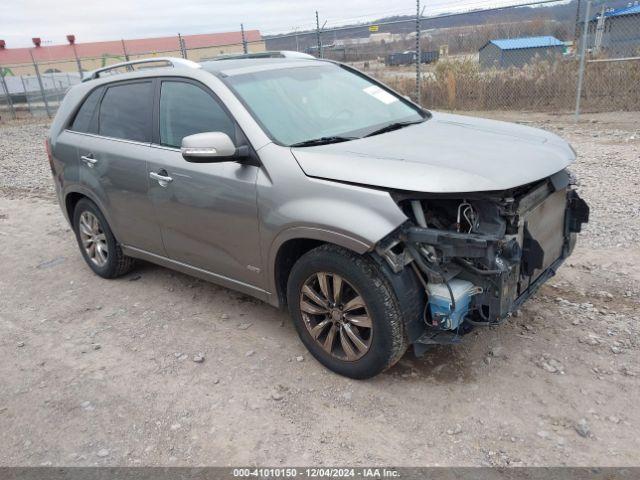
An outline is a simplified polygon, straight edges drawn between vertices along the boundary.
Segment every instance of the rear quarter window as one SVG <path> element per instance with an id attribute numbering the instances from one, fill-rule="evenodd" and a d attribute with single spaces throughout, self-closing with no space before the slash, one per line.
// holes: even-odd
<path id="1" fill-rule="evenodd" d="M 151 142 L 152 108 L 152 82 L 137 82 L 108 87 L 100 106 L 98 121 L 98 133 L 104 136 L 142 142 Z"/>
<path id="2" fill-rule="evenodd" d="M 77 113 L 70 127 L 70 130 L 85 133 L 91 132 L 92 126 L 92 120 L 93 120 L 97 105 L 104 90 L 103 88 L 97 88 L 90 93 L 88 97 L 85 99 Z"/>

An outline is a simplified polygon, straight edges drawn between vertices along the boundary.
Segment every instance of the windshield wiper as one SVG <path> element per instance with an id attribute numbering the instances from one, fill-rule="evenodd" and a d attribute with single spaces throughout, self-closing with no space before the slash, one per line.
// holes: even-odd
<path id="1" fill-rule="evenodd" d="M 314 139 L 307 140 L 290 145 L 290 147 L 302 147 L 322 145 L 344 142 L 348 141 L 353 140 L 360 137 L 331 136 L 327 136 Z"/>
<path id="2" fill-rule="evenodd" d="M 415 124 L 422 123 L 426 120 L 423 119 L 422 120 L 416 121 L 395 122 L 391 123 L 368 134 L 364 137 L 368 137 L 400 129 L 407 126 Z"/>

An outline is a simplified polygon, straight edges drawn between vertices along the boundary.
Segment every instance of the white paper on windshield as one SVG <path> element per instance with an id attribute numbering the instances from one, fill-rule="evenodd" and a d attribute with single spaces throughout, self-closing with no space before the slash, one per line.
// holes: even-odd
<path id="1" fill-rule="evenodd" d="M 363 91 L 385 104 L 390 104 L 398 101 L 398 99 L 389 93 L 377 86 L 373 85 L 363 89 Z"/>

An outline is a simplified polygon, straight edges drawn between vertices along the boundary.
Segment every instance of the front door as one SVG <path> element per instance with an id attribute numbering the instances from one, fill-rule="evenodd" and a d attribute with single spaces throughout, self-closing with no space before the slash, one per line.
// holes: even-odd
<path id="1" fill-rule="evenodd" d="M 262 284 L 261 259 L 260 255 L 256 183 L 258 167 L 233 162 L 217 163 L 188 163 L 179 152 L 182 138 L 191 134 L 214 131 L 227 133 L 236 142 L 236 124 L 210 90 L 195 82 L 184 80 L 160 80 L 158 118 L 153 159 L 148 163 L 149 183 L 149 194 L 155 207 L 156 218 L 161 227 L 163 241 L 168 256 L 173 260 L 208 271 L 231 280 L 257 286 Z"/>

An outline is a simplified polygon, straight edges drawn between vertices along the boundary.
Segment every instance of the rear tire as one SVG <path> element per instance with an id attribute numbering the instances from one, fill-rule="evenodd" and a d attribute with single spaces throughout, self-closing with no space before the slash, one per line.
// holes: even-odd
<path id="1" fill-rule="evenodd" d="M 371 259 L 332 245 L 324 245 L 310 251 L 301 257 L 293 267 L 288 280 L 287 297 L 290 313 L 295 327 L 302 341 L 313 356 L 327 368 L 341 375 L 357 379 L 371 378 L 395 364 L 405 352 L 408 344 L 404 330 L 403 318 L 395 293 L 376 263 Z M 334 291 L 339 291 L 337 299 Z"/>
<path id="2" fill-rule="evenodd" d="M 125 255 L 113 234 L 104 216 L 94 202 L 84 197 L 77 204 L 73 213 L 73 227 L 82 256 L 89 267 L 99 276 L 109 279 L 118 277 L 130 272 L 135 263 L 134 259 Z"/>

